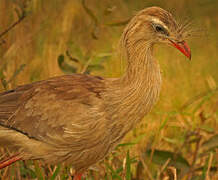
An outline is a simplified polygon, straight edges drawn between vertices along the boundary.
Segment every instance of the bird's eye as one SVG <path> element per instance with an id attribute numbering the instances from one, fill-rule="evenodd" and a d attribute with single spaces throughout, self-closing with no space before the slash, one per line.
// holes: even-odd
<path id="1" fill-rule="evenodd" d="M 158 32 L 164 34 L 168 36 L 169 34 L 166 29 L 162 26 L 158 24 L 156 24 L 155 26 L 154 24 L 154 29 Z"/>
<path id="2" fill-rule="evenodd" d="M 157 25 L 156 28 L 155 26 L 156 31 L 160 32 L 164 32 L 164 30 L 162 26 Z"/>

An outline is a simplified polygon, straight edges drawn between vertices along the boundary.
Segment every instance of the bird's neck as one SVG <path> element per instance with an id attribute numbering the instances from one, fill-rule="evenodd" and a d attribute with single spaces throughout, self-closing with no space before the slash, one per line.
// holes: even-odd
<path id="1" fill-rule="evenodd" d="M 119 129 L 114 136 L 114 141 L 118 141 L 142 119 L 151 109 L 157 100 L 159 95 L 161 83 L 161 78 L 159 66 L 157 62 L 153 57 L 153 46 L 149 44 L 145 45 L 143 42 L 144 47 L 137 46 L 139 47 L 129 48 L 127 47 L 125 56 L 128 57 L 128 63 L 126 72 L 118 81 L 116 85 L 117 88 L 113 91 L 116 101 L 112 97 L 111 102 L 113 103 L 111 117 L 113 118 L 112 125 L 112 129 Z M 115 117 L 117 113 L 120 117 Z"/>
<path id="2" fill-rule="evenodd" d="M 152 88 L 154 84 L 155 85 L 160 85 L 160 70 L 158 62 L 154 59 L 153 54 L 153 45 L 147 45 L 147 46 L 143 48 L 138 52 L 136 52 L 133 50 L 128 51 L 128 61 L 127 68 L 125 73 L 121 78 L 121 84 L 126 88 L 134 88 L 137 92 L 137 90 L 141 90 L 147 88 Z"/>
<path id="3" fill-rule="evenodd" d="M 127 49 L 128 57 L 128 63 L 126 72 L 122 78 L 121 76 L 121 87 L 123 92 L 122 94 L 122 98 L 125 103 L 121 103 L 126 110 L 126 114 L 132 115 L 133 113 L 136 117 L 131 121 L 135 121 L 132 123 L 135 124 L 145 116 L 150 110 L 157 100 L 159 96 L 160 89 L 161 83 L 161 77 L 159 65 L 157 61 L 153 57 L 153 44 L 148 44 L 142 48 L 140 43 L 137 48 L 136 46 L 132 49 Z"/>

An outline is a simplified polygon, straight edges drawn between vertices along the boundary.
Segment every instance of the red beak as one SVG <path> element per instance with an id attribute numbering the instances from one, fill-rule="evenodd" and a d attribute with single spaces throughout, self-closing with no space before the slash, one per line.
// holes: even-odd
<path id="1" fill-rule="evenodd" d="M 191 60 L 191 51 L 189 47 L 185 41 L 180 42 L 176 43 L 174 41 L 170 40 L 168 41 L 170 41 L 172 46 L 175 47 L 187 57 Z"/>

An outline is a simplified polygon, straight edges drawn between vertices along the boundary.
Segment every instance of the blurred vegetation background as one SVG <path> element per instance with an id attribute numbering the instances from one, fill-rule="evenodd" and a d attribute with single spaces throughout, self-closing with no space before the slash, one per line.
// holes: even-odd
<path id="1" fill-rule="evenodd" d="M 98 171 L 94 170 L 89 171 L 86 179 L 171 179 L 214 179 L 218 178 L 218 99 L 217 87 L 218 77 L 218 0 L 182 0 L 178 1 L 170 0 L 106 0 L 102 1 L 94 0 L 76 0 L 72 1 L 64 0 L 0 0 L 0 87 L 1 91 L 14 88 L 20 85 L 68 73 L 86 73 L 108 77 L 119 77 L 125 69 L 125 63 L 119 59 L 118 50 L 118 44 L 119 38 L 127 22 L 137 11 L 150 6 L 159 6 L 172 12 L 178 21 L 192 20 L 192 26 L 199 32 L 188 43 L 192 51 L 192 60 L 188 61 L 183 55 L 173 48 L 159 45 L 155 48 L 155 56 L 159 61 L 162 69 L 163 83 L 160 99 L 158 103 L 149 115 L 131 132 L 127 136 L 111 155 L 102 162 Z M 72 167 L 51 166 L 45 166 L 38 162 L 19 162 L 11 167 L 0 171 L 1 179 L 67 179 L 73 176 Z M 2 150 L 3 155 L 6 150 Z"/>

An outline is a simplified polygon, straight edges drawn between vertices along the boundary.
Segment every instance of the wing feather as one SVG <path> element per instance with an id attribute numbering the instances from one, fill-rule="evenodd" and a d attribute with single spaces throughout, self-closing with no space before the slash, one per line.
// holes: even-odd
<path id="1" fill-rule="evenodd" d="M 85 162 L 89 161 L 91 164 L 94 159 L 100 159 L 105 156 L 109 149 L 108 144 L 108 138 L 109 136 L 107 131 L 104 108 L 104 101 L 101 94 L 105 92 L 104 79 L 97 77 L 85 75 L 66 75 L 27 85 L 18 87 L 17 89 L 6 92 L 0 94 L 0 125 L 21 133 L 31 139 L 37 140 L 45 143 L 54 148 L 51 153 L 42 154 L 44 160 L 49 161 L 61 161 L 67 159 L 74 164 L 75 168 L 79 163 L 82 167 L 89 164 L 82 164 L 82 159 L 77 157 L 82 157 Z M 90 153 L 97 157 L 91 157 L 89 152 L 96 151 L 96 154 Z M 38 153 L 32 152 L 33 156 Z"/>
<path id="2" fill-rule="evenodd" d="M 104 84 L 101 78 L 85 75 L 68 75 L 57 77 L 44 81 L 37 82 L 30 85 L 18 87 L 17 89 L 1 93 L 0 96 L 0 124 L 23 131 L 33 137 L 42 136 L 49 133 L 53 134 L 54 132 L 63 133 L 63 129 L 67 127 L 70 123 L 74 124 L 87 116 L 86 113 L 95 108 L 101 101 L 100 93 L 104 90 Z"/>

